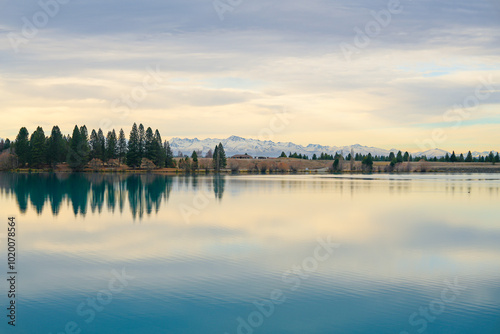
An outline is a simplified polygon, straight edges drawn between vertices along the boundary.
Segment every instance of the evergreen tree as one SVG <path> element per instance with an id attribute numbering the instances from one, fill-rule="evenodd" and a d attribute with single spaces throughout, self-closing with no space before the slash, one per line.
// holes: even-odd
<path id="1" fill-rule="evenodd" d="M 168 141 L 166 141 L 164 147 L 166 156 L 165 159 L 165 166 L 168 168 L 174 168 L 175 166 L 173 151 L 171 149 L 170 145 Z"/>
<path id="2" fill-rule="evenodd" d="M 120 129 L 118 143 L 118 156 L 120 160 L 120 163 L 122 163 L 126 155 L 127 151 L 127 144 L 124 131 L 122 130 L 124 129 Z"/>
<path id="3" fill-rule="evenodd" d="M 369 154 L 363 158 L 362 163 L 363 166 L 366 171 L 371 172 L 373 167 L 373 159 L 371 153 L 367 153 Z M 399 152 L 398 155 L 399 157 L 400 153 L 402 152 Z M 402 159 L 402 154 L 401 157 Z M 397 161 L 397 158 L 396 159 Z"/>
<path id="4" fill-rule="evenodd" d="M 469 151 L 465 160 L 465 162 L 471 162 L 473 161 L 473 157 L 472 156 L 471 151 Z"/>
<path id="5" fill-rule="evenodd" d="M 227 164 L 227 160 L 225 151 L 223 147 L 222 143 L 219 143 L 219 150 L 220 164 L 221 168 L 226 168 Z"/>
<path id="6" fill-rule="evenodd" d="M 193 170 L 197 170 L 198 168 L 198 155 L 196 151 L 193 151 L 191 158 L 192 158 L 193 162 L 192 166 Z"/>
<path id="7" fill-rule="evenodd" d="M 461 153 L 458 159 L 459 162 L 464 162 L 465 160 L 465 159 L 462 153 Z"/>
<path id="8" fill-rule="evenodd" d="M 338 158 L 336 158 L 333 163 L 332 167 L 332 171 L 335 172 L 339 172 L 340 170 L 340 159 Z"/>
<path id="9" fill-rule="evenodd" d="M 2 138 L 0 145 L 0 151 L 7 150 L 9 149 L 11 144 L 9 139 L 8 138 L 4 141 Z"/>
<path id="10" fill-rule="evenodd" d="M 220 164 L 218 149 L 219 149 L 218 145 L 216 145 L 214 150 L 213 157 L 213 167 L 216 172 L 218 172 L 220 171 L 220 167 L 219 162 Z"/>
<path id="11" fill-rule="evenodd" d="M 58 163 L 64 162 L 65 145 L 65 141 L 61 132 L 58 126 L 54 126 L 52 129 L 51 134 L 48 140 L 47 149 L 47 162 L 54 167 Z"/>
<path id="12" fill-rule="evenodd" d="M 490 151 L 489 155 L 488 156 L 488 162 L 492 162 L 490 163 L 495 164 L 495 157 L 493 153 L 493 151 Z"/>
<path id="13" fill-rule="evenodd" d="M 29 140 L 28 138 L 29 134 L 28 130 L 24 127 L 22 127 L 19 132 L 16 138 L 14 148 L 15 146 L 15 151 L 18 157 L 18 162 L 21 167 L 24 167 L 26 163 L 30 160 L 30 156 L 31 154 Z"/>
<path id="14" fill-rule="evenodd" d="M 166 156 L 166 152 L 162 145 L 162 139 L 158 129 L 155 130 L 154 143 L 154 149 L 156 152 L 156 161 L 153 162 L 160 168 L 163 168 L 165 165 Z"/>
<path id="15" fill-rule="evenodd" d="M 457 162 L 457 158 L 454 151 L 453 151 L 451 156 L 450 158 L 450 162 Z"/>
<path id="16" fill-rule="evenodd" d="M 407 162 L 408 160 L 409 162 L 410 157 L 409 153 L 406 151 L 403 156 L 403 161 Z"/>
<path id="17" fill-rule="evenodd" d="M 99 128 L 97 134 L 97 141 L 98 145 L 97 158 L 103 161 L 105 161 L 106 146 L 106 142 L 102 129 Z"/>
<path id="18" fill-rule="evenodd" d="M 144 157 L 152 161 L 156 161 L 156 153 L 154 147 L 154 137 L 152 129 L 149 126 L 146 131 L 144 142 Z"/>
<path id="19" fill-rule="evenodd" d="M 41 127 L 37 127 L 36 131 L 31 135 L 30 142 L 31 157 L 30 164 L 35 167 L 39 167 L 45 162 L 46 158 L 46 138 L 43 130 Z"/>
<path id="20" fill-rule="evenodd" d="M 117 156 L 117 139 L 115 130 L 113 128 L 113 131 L 108 131 L 108 133 L 106 139 L 106 162 L 110 159 L 115 159 Z"/>
<path id="21" fill-rule="evenodd" d="M 5 141 L 3 149 L 6 150 L 10 149 L 11 147 L 11 141 L 7 138 Z"/>
<path id="22" fill-rule="evenodd" d="M 129 137 L 127 157 L 127 166 L 136 168 L 134 167 L 140 166 L 141 162 L 140 149 L 140 145 L 139 132 L 136 123 L 134 123 Z"/>
<path id="23" fill-rule="evenodd" d="M 401 150 L 400 152 L 399 150 L 396 157 L 397 163 L 401 163 L 403 162 L 403 158 Z"/>
<path id="24" fill-rule="evenodd" d="M 312 160 L 317 160 L 317 155 L 315 154 L 313 154 Z"/>
<path id="25" fill-rule="evenodd" d="M 90 136 L 89 142 L 90 152 L 89 157 L 91 160 L 95 158 L 98 158 L 99 154 L 99 146 L 100 148 L 99 141 L 97 136 L 97 132 L 93 129 Z"/>
<path id="26" fill-rule="evenodd" d="M 89 161 L 89 157 L 90 151 L 88 133 L 87 129 L 85 125 L 84 125 L 80 127 L 81 150 L 80 148 L 80 150 L 83 161 L 84 165 L 85 164 Z"/>
<path id="27" fill-rule="evenodd" d="M 222 143 L 219 143 L 216 147 L 214 151 L 213 161 L 213 165 L 216 172 L 220 172 L 221 169 L 226 167 L 227 165 L 227 160 L 225 152 Z"/>
<path id="28" fill-rule="evenodd" d="M 280 158 L 287 158 L 287 156 L 285 152 L 282 152 L 280 156 Z"/>
<path id="29" fill-rule="evenodd" d="M 85 151 L 81 148 L 84 146 L 83 141 L 81 137 L 81 132 L 77 125 L 75 125 L 72 136 L 71 135 L 70 143 L 67 156 L 67 161 L 70 167 L 74 170 L 80 170 L 84 167 L 86 163 L 85 159 Z"/>
<path id="30" fill-rule="evenodd" d="M 447 152 L 444 158 L 444 160 L 445 162 L 449 162 L 450 161 L 450 157 L 448 153 Z"/>
<path id="31" fill-rule="evenodd" d="M 140 161 L 145 155 L 145 132 L 143 124 L 142 123 L 139 125 L 138 132 L 139 152 Z"/>

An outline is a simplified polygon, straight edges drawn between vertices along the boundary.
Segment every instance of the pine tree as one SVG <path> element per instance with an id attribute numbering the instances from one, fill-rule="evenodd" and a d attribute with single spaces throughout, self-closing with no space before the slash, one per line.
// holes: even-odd
<path id="1" fill-rule="evenodd" d="M 64 160 L 65 142 L 61 132 L 58 126 L 54 126 L 52 129 L 51 134 L 48 140 L 47 147 L 47 162 L 54 167 L 57 163 L 61 163 Z"/>
<path id="2" fill-rule="evenodd" d="M 221 169 L 226 167 L 227 165 L 227 160 L 225 152 L 222 143 L 219 143 L 214 150 L 213 165 L 216 172 L 220 172 Z"/>
<path id="3" fill-rule="evenodd" d="M 84 125 L 80 127 L 81 150 L 80 148 L 80 150 L 83 161 L 84 165 L 85 164 L 89 161 L 89 157 L 90 151 L 88 133 L 87 129 L 85 125 Z"/>
<path id="4" fill-rule="evenodd" d="M 81 170 L 86 164 L 85 150 L 81 148 L 84 146 L 81 136 L 81 132 L 77 125 L 75 125 L 71 139 L 70 138 L 70 143 L 67 157 L 67 161 L 70 167 L 74 170 Z"/>
<path id="5" fill-rule="evenodd" d="M 115 159 L 117 156 L 117 142 L 116 133 L 114 129 L 112 130 L 114 131 L 108 131 L 108 133 L 106 139 L 106 153 L 105 157 L 107 162 L 110 159 Z"/>
<path id="6" fill-rule="evenodd" d="M 397 163 L 401 163 L 403 162 L 403 158 L 401 150 L 400 152 L 399 150 L 396 157 Z"/>
<path id="7" fill-rule="evenodd" d="M 164 145 L 165 153 L 166 157 L 165 158 L 165 166 L 168 168 L 174 168 L 175 166 L 173 151 L 171 149 L 170 145 L 168 141 L 166 141 Z"/>
<path id="8" fill-rule="evenodd" d="M 371 153 L 367 153 L 369 154 L 363 158 L 362 163 L 363 166 L 366 171 L 371 172 L 373 167 L 373 159 Z M 400 153 L 402 152 L 399 152 L 398 155 L 399 157 Z M 396 160 L 397 162 L 397 157 Z M 402 159 L 402 156 L 401 157 Z"/>
<path id="9" fill-rule="evenodd" d="M 219 149 L 218 145 L 216 145 L 214 150 L 213 157 L 213 167 L 216 172 L 219 172 L 220 170 L 220 163 L 218 149 Z"/>
<path id="10" fill-rule="evenodd" d="M 141 161 L 142 159 L 145 155 L 145 132 L 143 124 L 142 123 L 139 125 L 138 132 L 139 152 L 139 160 Z"/>
<path id="11" fill-rule="evenodd" d="M 453 151 L 451 156 L 450 158 L 450 162 L 457 162 L 457 158 L 454 151 Z"/>
<path id="12" fill-rule="evenodd" d="M 196 151 L 193 151 L 191 158 L 192 158 L 193 162 L 192 166 L 193 170 L 197 170 L 198 168 L 198 155 Z"/>
<path id="13" fill-rule="evenodd" d="M 158 129 L 155 130 L 154 141 L 154 149 L 156 152 L 156 161 L 153 162 L 160 168 L 163 168 L 165 165 L 166 156 L 166 152 L 162 145 L 162 139 Z"/>
<path id="14" fill-rule="evenodd" d="M 458 159 L 459 162 L 464 162 L 465 160 L 465 159 L 462 153 L 461 153 Z"/>
<path id="15" fill-rule="evenodd" d="M 127 144 L 124 131 L 122 130 L 124 129 L 120 129 L 118 143 L 118 156 L 120 160 L 120 163 L 123 163 L 123 161 L 126 155 L 127 151 Z"/>
<path id="16" fill-rule="evenodd" d="M 44 132 L 41 127 L 37 127 L 36 131 L 31 135 L 30 142 L 31 157 L 30 164 L 35 167 L 38 167 L 44 163 L 46 159 L 46 140 Z"/>
<path id="17" fill-rule="evenodd" d="M 19 166 L 24 167 L 26 163 L 30 160 L 31 153 L 30 149 L 29 140 L 28 138 L 29 134 L 28 130 L 24 127 L 22 127 L 19 132 L 16 138 L 14 148 L 15 146 L 15 151 L 18 157 Z"/>
<path id="18" fill-rule="evenodd" d="M 90 152 L 89 157 L 91 160 L 95 158 L 98 158 L 99 145 L 99 141 L 97 136 L 97 132 L 93 129 L 90 136 L 89 142 Z"/>
<path id="19" fill-rule="evenodd" d="M 471 162 L 473 161 L 473 157 L 472 156 L 471 151 L 469 151 L 465 160 L 465 162 Z"/>
<path id="20" fill-rule="evenodd" d="M 407 162 L 408 161 L 409 161 L 410 156 L 408 152 L 406 151 L 403 156 L 403 161 Z"/>
<path id="21" fill-rule="evenodd" d="M 99 128 L 97 134 L 97 146 L 98 144 L 97 158 L 103 161 L 105 161 L 106 146 L 106 142 L 102 129 Z"/>
<path id="22" fill-rule="evenodd" d="M 11 143 L 9 139 L 7 138 L 4 143 L 4 145 L 3 149 L 5 150 L 9 150 L 11 147 Z"/>
<path id="23" fill-rule="evenodd" d="M 280 158 L 287 158 L 287 156 L 285 152 L 282 152 L 280 156 Z"/>
<path id="24" fill-rule="evenodd" d="M 140 166 L 141 161 L 142 159 L 140 155 L 140 149 L 139 134 L 138 129 L 136 123 L 134 123 L 129 137 L 127 157 L 127 166 L 136 168 L 134 167 Z"/>
<path id="25" fill-rule="evenodd" d="M 152 129 L 149 126 L 146 131 L 144 142 L 144 157 L 152 161 L 156 161 L 156 153 L 154 149 L 154 137 Z"/>
<path id="26" fill-rule="evenodd" d="M 335 172 L 341 171 L 340 170 L 340 159 L 338 158 L 336 158 L 333 163 L 332 167 L 332 171 Z"/>

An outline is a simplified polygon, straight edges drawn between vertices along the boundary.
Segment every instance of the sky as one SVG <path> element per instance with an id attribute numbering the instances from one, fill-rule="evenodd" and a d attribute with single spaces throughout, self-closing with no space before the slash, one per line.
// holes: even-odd
<path id="1" fill-rule="evenodd" d="M 500 5 L 497 0 L 361 0 L 311 0 L 307 1 L 245 0 L 151 0 L 144 1 L 115 0 L 0 0 L 0 138 L 14 138 L 22 125 L 32 133 L 39 125 L 49 134 L 53 125 L 58 125 L 64 133 L 70 134 L 75 124 L 105 130 L 123 128 L 128 135 L 134 121 L 159 130 L 165 140 L 174 137 L 225 138 L 231 135 L 266 140 L 338 146 L 354 144 L 419 151 L 437 147 L 447 150 L 474 151 L 500 150 Z"/>

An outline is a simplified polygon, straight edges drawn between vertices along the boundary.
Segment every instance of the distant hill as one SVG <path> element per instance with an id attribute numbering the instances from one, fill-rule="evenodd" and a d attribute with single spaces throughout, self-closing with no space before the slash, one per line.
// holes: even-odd
<path id="1" fill-rule="evenodd" d="M 357 144 L 349 146 L 327 146 L 315 144 L 310 144 L 306 146 L 299 145 L 291 142 L 283 142 L 263 141 L 255 139 L 249 139 L 236 136 L 233 136 L 223 139 L 210 138 L 202 140 L 197 138 L 191 139 L 172 138 L 170 141 L 171 148 L 176 156 L 179 151 L 186 155 L 190 155 L 194 150 L 201 151 L 205 154 L 209 149 L 213 149 L 221 141 L 228 156 L 247 153 L 252 156 L 277 157 L 283 152 L 287 154 L 296 152 L 299 154 L 308 155 L 310 159 L 314 153 L 319 156 L 322 153 L 334 154 L 343 152 L 344 157 L 352 151 L 365 155 L 369 153 L 380 156 L 381 155 L 387 156 L 392 152 L 396 153 L 400 150 L 395 148 L 389 150 Z M 413 156 L 420 156 L 425 155 L 429 158 L 445 156 L 447 152 L 451 156 L 451 152 L 435 148 L 435 149 L 414 153 Z M 486 155 L 490 152 L 474 152 L 472 156 Z"/>

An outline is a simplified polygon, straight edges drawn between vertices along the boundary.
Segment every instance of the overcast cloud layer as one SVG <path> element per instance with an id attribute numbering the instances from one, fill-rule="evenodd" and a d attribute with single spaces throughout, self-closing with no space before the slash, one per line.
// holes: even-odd
<path id="1" fill-rule="evenodd" d="M 0 2 L 0 97 L 1 137 L 14 137 L 22 125 L 31 132 L 40 124 L 47 134 L 56 123 L 68 134 L 76 123 L 93 128 L 124 128 L 128 134 L 133 121 L 159 129 L 164 137 L 226 137 L 230 135 L 260 138 L 264 128 L 269 139 L 307 144 L 341 145 L 360 144 L 388 148 L 396 147 L 417 151 L 435 146 L 449 150 L 498 150 L 500 141 L 500 2 L 491 0 L 467 1 L 402 0 L 397 7 L 393 1 L 325 1 L 218 0 L 219 14 L 211 0 L 125 1 L 60 0 L 56 9 L 54 0 L 40 1 L 25 0 Z M 287 112 L 286 123 L 275 116 Z M 368 29 L 369 36 L 358 33 Z M 463 110 L 455 105 L 468 104 Z"/>

